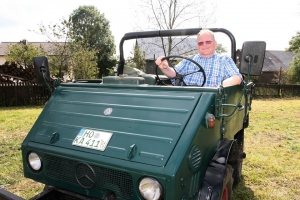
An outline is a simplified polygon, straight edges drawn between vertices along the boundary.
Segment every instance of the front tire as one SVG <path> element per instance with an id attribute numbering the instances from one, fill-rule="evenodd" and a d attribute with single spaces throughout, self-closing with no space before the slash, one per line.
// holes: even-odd
<path id="1" fill-rule="evenodd" d="M 246 156 L 246 154 L 244 152 L 244 129 L 243 129 L 237 133 L 234 138 L 235 138 L 235 141 L 232 146 L 230 154 L 228 160 L 228 164 L 232 166 L 234 169 L 233 173 L 234 183 L 236 185 L 241 181 L 242 177 L 242 170 L 243 160 Z"/>
<path id="2" fill-rule="evenodd" d="M 225 172 L 223 180 L 223 186 L 221 198 L 220 200 L 231 200 L 232 198 L 233 191 L 232 190 L 233 180 L 234 180 L 232 176 L 233 174 L 233 168 L 229 165 L 227 163 L 225 170 Z"/>

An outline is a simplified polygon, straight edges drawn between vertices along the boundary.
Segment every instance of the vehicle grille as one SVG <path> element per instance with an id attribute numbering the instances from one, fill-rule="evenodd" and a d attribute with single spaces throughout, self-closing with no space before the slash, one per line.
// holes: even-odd
<path id="1" fill-rule="evenodd" d="M 133 181 L 131 175 L 128 173 L 116 170 L 106 168 L 93 165 L 90 165 L 94 170 L 97 177 L 96 184 L 92 188 L 100 190 L 104 188 L 112 191 L 119 196 L 128 199 L 132 198 L 133 194 Z M 45 155 L 45 165 L 46 175 L 49 177 L 76 184 L 79 185 L 76 179 L 75 174 L 75 166 L 81 162 L 58 157 L 49 155 Z"/>

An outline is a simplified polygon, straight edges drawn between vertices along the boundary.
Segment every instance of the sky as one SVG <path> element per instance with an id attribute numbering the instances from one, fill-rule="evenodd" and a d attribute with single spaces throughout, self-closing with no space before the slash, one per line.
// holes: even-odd
<path id="1" fill-rule="evenodd" d="M 135 31 L 133 25 L 137 21 L 136 14 L 136 10 L 139 9 L 140 0 L 71 0 L 73 1 L 59 0 L 2 0 L 0 6 L 0 42 L 18 42 L 26 38 L 30 42 L 46 42 L 47 38 L 32 31 L 37 31 L 41 23 L 45 25 L 58 23 L 63 18 L 67 19 L 72 12 L 80 6 L 87 5 L 94 5 L 110 22 L 111 30 L 117 46 L 117 54 L 120 40 L 125 33 Z M 253 0 L 249 1 L 243 0 L 213 0 L 217 6 L 215 14 L 216 20 L 214 24 L 208 25 L 209 28 L 224 28 L 230 31 L 235 37 L 237 44 L 237 48 L 241 48 L 244 41 L 265 41 L 267 44 L 267 50 L 284 50 L 289 46 L 289 42 L 294 35 L 300 30 L 300 0 L 274 0 L 270 1 L 258 0 Z M 200 26 L 197 23 L 189 28 L 196 28 Z"/>

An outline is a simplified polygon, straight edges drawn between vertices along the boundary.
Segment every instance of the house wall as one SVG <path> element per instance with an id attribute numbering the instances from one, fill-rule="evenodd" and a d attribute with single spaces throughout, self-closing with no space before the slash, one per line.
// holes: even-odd
<path id="1" fill-rule="evenodd" d="M 6 61 L 5 57 L 1 55 L 0 58 L 0 65 L 3 65 Z"/>
<path id="2" fill-rule="evenodd" d="M 276 83 L 275 78 L 275 73 L 273 72 L 263 72 L 259 77 L 256 83 L 267 84 L 272 84 Z"/>

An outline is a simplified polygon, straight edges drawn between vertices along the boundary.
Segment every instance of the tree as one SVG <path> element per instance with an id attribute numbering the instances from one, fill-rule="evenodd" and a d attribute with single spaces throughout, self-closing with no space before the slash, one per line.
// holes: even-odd
<path id="1" fill-rule="evenodd" d="M 199 24 L 199 27 L 205 27 L 214 21 L 214 16 L 215 6 L 211 5 L 207 9 L 206 1 L 202 0 L 156 0 L 158 1 L 150 0 L 143 0 L 141 7 L 142 15 L 136 19 L 142 18 L 146 13 L 151 13 L 146 17 L 148 22 L 144 23 L 138 23 L 148 25 L 148 27 L 141 28 L 144 30 L 147 29 L 157 29 L 161 30 L 172 29 L 184 28 L 189 27 L 193 24 Z M 169 37 L 165 38 L 161 37 L 159 44 L 157 41 L 153 42 L 157 45 L 160 44 L 159 47 L 162 48 L 165 56 L 171 55 L 174 50 L 175 52 L 176 45 L 182 42 L 185 38 L 182 39 L 174 44 L 174 37 Z"/>
<path id="2" fill-rule="evenodd" d="M 126 62 L 127 65 L 138 69 L 144 72 L 145 72 L 145 63 L 146 65 L 145 58 L 145 52 L 142 52 L 140 49 L 139 45 L 136 43 L 133 48 L 133 52 L 131 52 L 133 55 L 133 57 L 129 57 Z"/>
<path id="3" fill-rule="evenodd" d="M 288 83 L 293 84 L 300 84 L 300 56 L 298 55 L 296 55 L 293 60 L 294 61 L 290 63 L 290 67 L 287 72 L 288 79 Z"/>
<path id="4" fill-rule="evenodd" d="M 292 37 L 292 38 L 289 43 L 290 47 L 285 50 L 287 51 L 291 51 L 295 53 L 296 54 L 293 60 L 290 64 L 290 67 L 287 73 L 289 83 L 298 84 L 300 83 L 300 32 L 297 32 L 296 36 Z"/>
<path id="5" fill-rule="evenodd" d="M 48 39 L 53 45 L 48 53 L 52 56 L 48 56 L 51 75 L 58 76 L 62 78 L 62 73 L 67 73 L 71 74 L 75 73 L 75 78 L 95 78 L 95 69 L 97 72 L 97 64 L 95 60 L 96 54 L 97 52 L 89 48 L 89 44 L 84 44 L 83 41 L 75 41 L 73 36 L 71 32 L 70 33 L 71 19 L 67 20 L 62 20 L 59 24 L 49 25 L 47 27 L 41 24 L 39 30 L 41 34 L 45 35 Z M 80 67 L 84 68 L 81 71 Z"/>
<path id="6" fill-rule="evenodd" d="M 51 42 L 52 45 L 47 53 L 49 61 L 50 72 L 52 76 L 57 76 L 61 78 L 62 78 L 62 73 L 65 73 L 70 71 L 70 65 L 69 67 L 71 55 L 71 47 L 72 41 L 73 43 L 70 33 L 69 35 L 69 30 L 70 22 L 64 19 L 59 23 L 54 25 L 50 24 L 46 26 L 42 24 L 39 25 L 39 33 L 47 37 L 48 41 Z"/>
<path id="7" fill-rule="evenodd" d="M 221 54 L 222 53 L 226 53 L 227 51 L 228 50 L 224 47 L 223 46 L 222 44 L 217 44 L 216 51 L 216 53 Z"/>
<path id="8" fill-rule="evenodd" d="M 74 75 L 76 79 L 87 79 L 96 78 L 98 73 L 98 70 L 96 66 L 96 52 L 83 47 L 83 45 L 79 45 L 77 43 L 73 43 L 72 52 L 71 65 L 74 72 Z M 75 44 L 76 44 L 78 45 L 74 45 Z"/>
<path id="9" fill-rule="evenodd" d="M 290 47 L 287 49 L 285 50 L 290 51 L 291 51 L 295 53 L 295 54 L 300 53 L 300 32 L 297 32 L 296 36 L 292 37 L 292 38 L 289 42 Z"/>
<path id="10" fill-rule="evenodd" d="M 206 0 L 172 0 L 142 0 L 141 9 L 141 16 L 138 17 L 138 19 L 144 16 L 146 17 L 148 23 L 142 23 L 148 26 L 143 28 L 151 29 L 157 29 L 161 30 L 182 28 L 186 28 L 191 26 L 191 24 L 198 24 L 199 27 L 207 27 L 207 25 L 215 21 L 214 17 L 215 5 L 212 3 L 207 4 Z M 145 15 L 145 13 L 150 13 L 149 15 Z M 137 28 L 141 28 L 138 25 Z"/>
<path id="11" fill-rule="evenodd" d="M 27 40 L 22 40 L 19 42 L 21 43 L 8 45 L 8 47 L 5 53 L 5 57 L 8 62 L 14 62 L 17 64 L 26 68 L 29 66 L 33 66 L 33 58 L 37 56 L 40 56 L 45 54 L 45 52 L 42 46 L 35 46 L 35 45 L 31 43 L 27 43 Z"/>
<path id="12" fill-rule="evenodd" d="M 108 75 L 109 71 L 116 65 L 117 61 L 113 55 L 115 52 L 115 48 L 114 39 L 111 33 L 110 28 L 109 21 L 103 16 L 105 15 L 100 13 L 94 6 L 81 6 L 77 9 L 70 15 L 71 22 L 70 31 L 73 37 L 75 42 L 81 42 L 82 44 L 86 44 L 89 49 L 97 51 L 97 65 L 99 69 L 99 76 L 100 78 L 105 75 Z"/>

